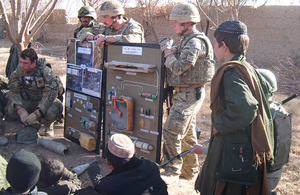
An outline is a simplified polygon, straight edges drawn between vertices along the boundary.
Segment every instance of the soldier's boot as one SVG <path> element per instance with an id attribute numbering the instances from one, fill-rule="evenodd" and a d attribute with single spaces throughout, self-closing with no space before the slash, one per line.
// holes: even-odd
<path id="1" fill-rule="evenodd" d="M 103 175 L 102 177 L 101 171 L 98 165 L 98 164 L 95 163 L 91 165 L 88 169 L 88 173 L 90 180 L 91 180 L 94 187 L 100 183 L 102 179 Z"/>
<path id="2" fill-rule="evenodd" d="M 189 173 L 183 169 L 182 168 L 180 177 L 184 178 L 186 180 L 194 180 L 196 176 L 197 178 L 198 174 L 199 173 Z"/>
<path id="3" fill-rule="evenodd" d="M 44 124 L 45 130 L 45 136 L 53 137 L 54 135 L 54 130 L 53 129 L 54 123 L 49 123 L 51 124 Z"/>
<path id="4" fill-rule="evenodd" d="M 63 113 L 61 113 L 58 119 L 54 122 L 55 124 L 59 123 L 62 124 L 63 122 L 64 117 Z"/>

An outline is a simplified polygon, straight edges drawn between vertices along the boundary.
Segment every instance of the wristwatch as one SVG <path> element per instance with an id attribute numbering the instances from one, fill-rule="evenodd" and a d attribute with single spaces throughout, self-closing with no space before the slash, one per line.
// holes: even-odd
<path id="1" fill-rule="evenodd" d="M 105 35 L 103 39 L 105 42 L 107 39 L 107 37 Z"/>

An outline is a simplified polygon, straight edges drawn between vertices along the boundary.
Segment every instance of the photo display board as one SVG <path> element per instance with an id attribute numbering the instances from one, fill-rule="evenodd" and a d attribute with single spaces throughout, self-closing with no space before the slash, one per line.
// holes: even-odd
<path id="1" fill-rule="evenodd" d="M 90 41 L 81 43 L 78 39 L 70 38 L 68 39 L 67 54 L 66 79 L 65 117 L 65 121 L 64 136 L 69 139 L 81 145 L 81 146 L 89 151 L 95 151 L 99 154 L 102 133 L 101 132 L 102 109 L 101 106 L 102 82 L 103 78 L 102 69 L 103 60 L 98 61 L 104 57 L 102 52 L 103 48 L 98 46 L 95 41 Z"/>
<path id="2" fill-rule="evenodd" d="M 93 96 L 100 98 L 101 98 L 101 90 L 102 74 L 102 70 L 97 69 L 93 68 L 89 68 L 84 66 L 79 66 L 71 64 L 67 64 L 67 79 L 66 84 L 67 88 L 71 89 L 75 91 L 84 93 Z"/>
<path id="3" fill-rule="evenodd" d="M 66 72 L 67 74 L 66 87 L 69 89 L 96 97 L 101 98 L 102 71 L 102 61 L 95 61 L 95 55 L 99 59 L 103 59 L 102 48 L 96 45 L 96 41 L 83 42 L 82 44 L 79 40 L 72 38 L 68 39 L 67 58 L 67 68 Z"/>
<path id="4" fill-rule="evenodd" d="M 76 54 L 75 55 L 75 64 L 81 66 L 79 65 L 84 65 L 84 66 L 92 68 L 93 67 L 94 55 L 94 44 L 91 42 L 86 42 L 86 41 L 82 43 L 80 41 L 76 40 L 75 45 Z"/>
<path id="5" fill-rule="evenodd" d="M 135 145 L 137 156 L 142 156 L 150 159 L 154 161 L 159 162 L 161 158 L 161 144 L 162 128 L 163 106 L 163 93 L 164 71 L 162 53 L 158 44 L 144 44 L 117 43 L 108 45 L 106 59 L 104 64 L 106 73 L 105 108 L 104 115 L 103 148 L 111 135 L 118 133 L 125 134 L 131 138 Z"/>

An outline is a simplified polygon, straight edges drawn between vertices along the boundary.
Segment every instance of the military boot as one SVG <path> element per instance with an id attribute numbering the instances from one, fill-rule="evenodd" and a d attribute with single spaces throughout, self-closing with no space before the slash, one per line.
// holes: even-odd
<path id="1" fill-rule="evenodd" d="M 45 136 L 53 137 L 54 136 L 54 132 L 53 128 L 54 124 L 52 122 L 51 124 L 47 125 L 49 124 L 44 124 L 45 130 Z"/>

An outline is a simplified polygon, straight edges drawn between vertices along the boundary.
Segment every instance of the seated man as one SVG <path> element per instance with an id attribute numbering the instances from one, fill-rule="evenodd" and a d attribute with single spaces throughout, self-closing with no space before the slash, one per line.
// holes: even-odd
<path id="1" fill-rule="evenodd" d="M 103 22 L 106 27 L 103 28 L 103 25 L 95 26 L 91 28 L 85 28 L 80 31 L 77 35 L 81 42 L 89 40 L 97 40 L 97 45 L 103 45 L 104 41 L 109 42 L 107 43 L 114 42 L 128 42 L 141 43 L 145 42 L 144 39 L 144 30 L 142 25 L 132 19 L 129 19 L 123 16 L 125 13 L 124 9 L 120 2 L 113 0 L 109 0 L 104 2 L 100 7 L 100 16 L 102 16 Z"/>
<path id="2" fill-rule="evenodd" d="M 11 187 L 10 187 L 5 191 L 1 191 L 0 194 L 2 195 L 25 194 L 46 195 L 46 193 L 42 192 L 38 192 L 37 187 L 35 186 L 39 178 L 40 171 L 41 169 L 41 165 L 39 160 L 35 154 L 27 150 L 23 149 L 13 154 L 13 155 L 10 159 L 7 166 L 6 177 L 6 178 L 9 183 Z"/>
<path id="3" fill-rule="evenodd" d="M 81 189 L 81 182 L 78 178 L 76 174 L 73 173 L 66 168 L 65 167 L 63 163 L 59 158 L 52 156 L 46 156 L 48 157 L 43 157 L 41 160 L 41 169 L 39 181 L 37 184 L 38 189 L 49 194 L 62 195 L 75 193 L 76 190 Z"/>
<path id="4" fill-rule="evenodd" d="M 51 68 L 47 66 L 43 60 L 39 60 L 36 52 L 31 48 L 22 51 L 20 55 L 20 63 L 15 71 L 11 75 L 8 86 L 9 90 L 8 97 L 8 113 L 11 118 L 19 118 L 22 123 L 26 126 L 38 124 L 38 122 L 44 124 L 46 135 L 50 136 L 54 135 L 53 127 L 51 125 L 54 121 L 59 120 L 62 115 L 63 108 L 62 103 L 57 97 L 60 96 L 61 87 L 58 80 L 59 78 L 55 76 Z"/>
<path id="5" fill-rule="evenodd" d="M 5 108 L 7 104 L 7 100 L 6 95 L 8 91 L 7 85 L 8 83 L 8 79 L 0 75 L 0 146 L 4 146 L 8 144 L 9 143 L 8 139 L 4 136 L 4 130 L 3 126 L 5 114 Z"/>
<path id="6" fill-rule="evenodd" d="M 134 156 L 135 151 L 133 143 L 129 137 L 123 134 L 115 134 L 111 136 L 105 149 L 106 162 L 109 168 L 113 171 L 106 176 L 102 178 L 99 167 L 95 164 L 91 165 L 88 171 L 94 186 L 94 190 L 98 193 L 103 194 L 120 194 L 124 195 L 141 194 L 153 194 L 157 195 L 164 194 L 168 194 L 167 190 L 167 186 L 161 178 L 158 165 L 151 161 L 143 158 L 139 159 Z M 79 194 L 85 194 L 89 188 L 77 192 Z"/>

